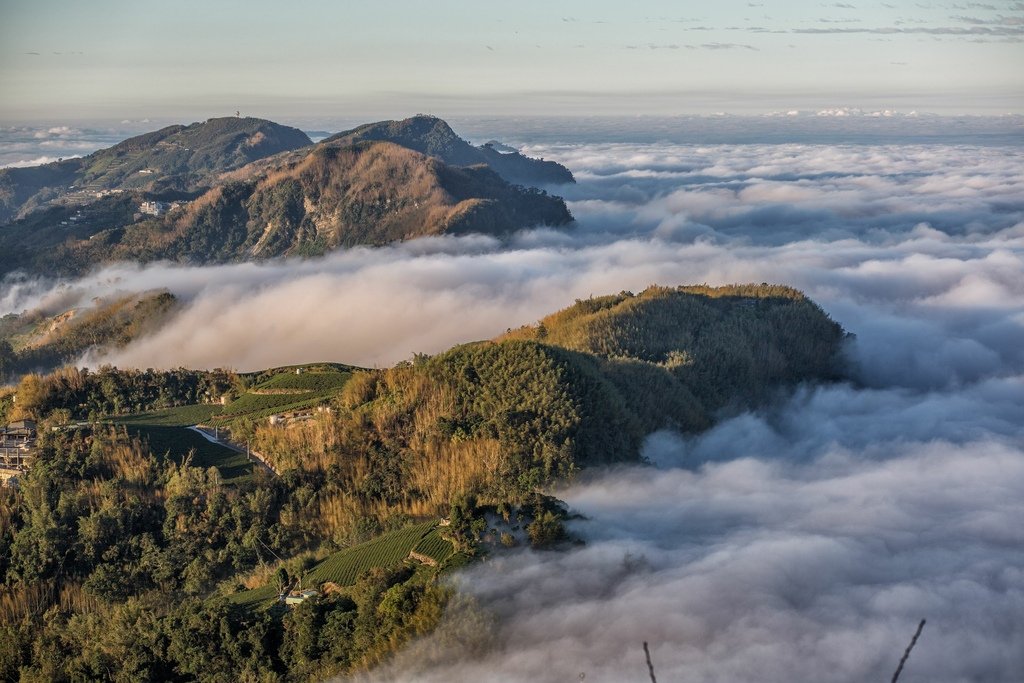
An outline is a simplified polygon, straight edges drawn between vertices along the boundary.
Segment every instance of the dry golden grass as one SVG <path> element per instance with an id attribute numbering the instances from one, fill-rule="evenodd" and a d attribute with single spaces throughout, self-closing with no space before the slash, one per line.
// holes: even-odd
<path id="1" fill-rule="evenodd" d="M 248 590 L 262 587 L 273 581 L 274 575 L 280 567 L 286 565 L 293 566 L 298 565 L 311 566 L 324 559 L 330 553 L 325 550 L 309 550 L 290 557 L 286 562 L 273 558 L 267 551 L 263 557 L 263 561 L 250 572 L 240 577 L 239 582 Z"/>
<path id="2" fill-rule="evenodd" d="M 98 612 L 104 608 L 100 601 L 83 590 L 79 583 L 65 583 L 59 588 L 52 582 L 41 582 L 34 584 L 19 584 L 6 588 L 0 589 L 0 625 L 14 624 L 33 616 L 40 615 L 50 608 L 56 606 L 63 611 L 81 614 Z"/>
<path id="3" fill-rule="evenodd" d="M 417 458 L 412 461 L 409 472 L 411 488 L 425 492 L 425 497 L 416 500 L 415 513 L 411 505 L 408 514 L 427 515 L 442 514 L 454 499 L 467 492 L 482 490 L 488 481 L 493 481 L 501 462 L 501 449 L 497 440 L 483 439 L 453 440 L 434 438 L 423 443 Z"/>
<path id="4" fill-rule="evenodd" d="M 376 394 L 380 373 L 376 372 L 355 372 L 342 389 L 339 399 L 343 406 L 351 410 L 373 399 Z"/>
<path id="5" fill-rule="evenodd" d="M 342 391 L 333 414 L 324 413 L 311 420 L 285 427 L 261 425 L 256 428 L 253 444 L 279 470 L 295 468 L 311 471 L 331 471 L 331 479 L 339 483 L 336 489 L 322 491 L 304 510 L 286 512 L 281 520 L 288 525 L 312 526 L 323 537 L 341 541 L 352 537 L 361 518 L 389 519 L 399 514 L 419 518 L 446 514 L 452 501 L 468 493 L 486 491 L 497 478 L 503 461 L 499 441 L 489 438 L 449 437 L 438 430 L 458 410 L 453 387 L 418 367 L 400 366 L 383 371 L 355 373 Z M 380 464 L 378 446 L 382 445 L 401 461 L 403 494 L 386 500 L 360 495 L 361 486 Z"/>
<path id="6" fill-rule="evenodd" d="M 308 470 L 324 470 L 337 460 L 337 447 L 340 440 L 338 423 L 327 413 L 319 413 L 313 419 L 283 427 L 260 423 L 256 428 L 252 440 L 253 448 L 266 457 L 276 470 L 280 471 L 294 468 Z"/>

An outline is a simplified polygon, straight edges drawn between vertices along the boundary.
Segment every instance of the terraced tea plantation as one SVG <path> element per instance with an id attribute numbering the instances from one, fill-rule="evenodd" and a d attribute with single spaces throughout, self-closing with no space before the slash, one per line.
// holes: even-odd
<path id="1" fill-rule="evenodd" d="M 435 528 L 435 522 L 427 522 L 386 534 L 367 542 L 339 552 L 332 555 L 308 572 L 303 579 L 303 585 L 315 585 L 329 581 L 341 586 L 352 585 L 362 573 L 374 567 L 388 567 L 402 562 L 423 538 Z"/>
<path id="2" fill-rule="evenodd" d="M 419 554 L 430 558 L 439 564 L 451 557 L 454 552 L 453 544 L 443 538 L 435 527 L 418 542 L 413 551 Z"/>
<path id="3" fill-rule="evenodd" d="M 418 524 L 385 534 L 366 542 L 332 554 L 302 576 L 302 587 L 314 588 L 328 581 L 342 587 L 353 585 L 364 572 L 376 567 L 392 567 L 406 561 L 413 550 L 433 559 L 440 564 L 449 559 L 454 553 L 453 545 L 439 536 L 436 521 Z M 276 586 L 269 585 L 237 593 L 228 598 L 230 603 L 249 608 L 273 605 L 277 598 Z"/>
<path id="4" fill-rule="evenodd" d="M 222 411 L 222 406 L 210 404 L 198 404 L 181 406 L 117 417 L 115 421 L 120 424 L 130 425 L 135 424 L 166 426 L 189 426 L 208 423 L 211 419 Z"/>
<path id="5" fill-rule="evenodd" d="M 344 366 L 318 365 L 286 368 L 263 372 L 253 376 L 257 383 L 225 407 L 218 420 L 228 422 L 243 418 L 258 419 L 276 414 L 306 410 L 327 402 L 343 388 L 352 375 L 352 370 Z"/>
<path id="6" fill-rule="evenodd" d="M 253 388 L 259 390 L 293 390 L 297 393 L 314 393 L 321 394 L 340 390 L 351 376 L 351 372 L 327 371 L 307 371 L 300 374 L 295 374 L 291 372 L 282 372 Z"/>

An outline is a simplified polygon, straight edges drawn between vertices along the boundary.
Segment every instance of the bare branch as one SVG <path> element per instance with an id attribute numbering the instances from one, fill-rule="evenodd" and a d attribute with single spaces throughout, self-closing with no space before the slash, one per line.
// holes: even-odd
<path id="1" fill-rule="evenodd" d="M 657 683 L 654 669 L 649 650 L 648 644 L 645 640 L 643 643 L 643 647 L 645 654 L 650 677 L 652 683 Z"/>
<path id="2" fill-rule="evenodd" d="M 927 620 L 922 619 L 910 643 L 906 649 L 892 678 L 890 683 L 896 683 L 908 658 L 920 635 Z"/>

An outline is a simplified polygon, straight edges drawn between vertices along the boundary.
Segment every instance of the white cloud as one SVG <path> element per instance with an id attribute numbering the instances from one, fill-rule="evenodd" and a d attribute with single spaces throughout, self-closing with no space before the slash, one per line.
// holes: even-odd
<path id="1" fill-rule="evenodd" d="M 722 146 L 575 145 L 529 150 L 534 154 L 566 161 L 578 175 L 579 185 L 565 189 L 579 224 L 568 231 L 540 230 L 521 233 L 506 245 L 485 236 L 414 241 L 386 249 L 339 252 L 316 261 L 198 267 L 164 266 L 114 266 L 61 290 L 62 301 L 73 295 L 85 301 L 114 287 L 133 291 L 165 286 L 190 303 L 175 325 L 103 360 L 143 366 L 230 366 L 247 369 L 318 359 L 384 366 L 417 352 L 436 352 L 460 342 L 492 336 L 593 294 L 674 283 L 784 282 L 802 288 L 859 337 L 857 358 L 872 357 L 861 379 L 927 388 L 980 379 L 1022 363 L 1024 298 L 1024 205 L 1024 172 L 1013 150 L 1004 148 L 759 145 Z M 3 310 L 17 310 L 45 299 L 22 286 L 0 301 Z M 967 188 L 961 196 L 949 197 L 950 187 Z"/>
<path id="2" fill-rule="evenodd" d="M 17 161 L 11 161 L 0 165 L 0 168 L 20 168 L 36 166 L 54 162 L 64 158 L 74 158 L 80 155 L 71 155 L 67 157 L 40 156 L 33 159 L 29 159 Z"/>
<path id="3" fill-rule="evenodd" d="M 466 573 L 458 585 L 478 599 L 479 608 L 496 616 L 489 649 L 473 656 L 460 656 L 459 619 L 465 616 L 456 610 L 437 636 L 418 644 L 370 681 L 500 681 L 621 680 L 640 680 L 647 674 L 640 642 L 649 641 L 659 680 L 776 682 L 800 680 L 843 682 L 889 679 L 920 618 L 929 622 L 906 670 L 908 679 L 947 682 L 970 680 L 1013 682 L 1024 664 L 1024 583 L 1021 517 L 1024 512 L 1024 451 L 1003 442 L 985 440 L 956 445 L 940 441 L 876 443 L 885 458 L 868 460 L 841 448 L 825 446 L 811 463 L 768 458 L 742 443 L 729 461 L 688 468 L 627 468 L 579 485 L 560 494 L 587 519 L 572 524 L 588 546 L 563 553 L 518 552 L 493 559 Z M 685 443 L 660 440 L 665 460 L 686 450 Z"/>

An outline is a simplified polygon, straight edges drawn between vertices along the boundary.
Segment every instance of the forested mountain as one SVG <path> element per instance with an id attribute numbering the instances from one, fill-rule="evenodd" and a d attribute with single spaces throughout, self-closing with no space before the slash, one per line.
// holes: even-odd
<path id="1" fill-rule="evenodd" d="M 111 197 L 73 215 L 79 220 L 71 221 L 70 209 L 49 209 L 0 229 L 0 273 L 17 269 L 47 273 L 77 274 L 103 263 L 119 260 L 145 262 L 162 259 L 193 263 L 240 261 L 286 255 L 318 255 L 333 249 L 362 245 L 381 245 L 428 235 L 475 233 L 502 235 L 537 224 L 565 225 L 573 219 L 563 201 L 542 191 L 511 185 L 486 167 L 456 167 L 388 142 L 365 142 L 343 147 L 317 146 L 302 154 L 238 171 L 192 201 L 176 206 L 160 216 L 141 215 L 137 199 L 123 195 Z"/>
<path id="2" fill-rule="evenodd" d="M 717 287 L 650 288 L 635 296 L 629 292 L 577 301 L 575 305 L 543 319 L 536 325 L 508 332 L 502 339 L 530 339 L 596 356 L 610 375 L 643 386 L 648 383 L 677 387 L 670 392 L 688 402 L 688 395 L 696 397 L 705 416 L 726 407 L 747 407 L 762 399 L 778 385 L 802 381 L 807 377 L 827 378 L 839 372 L 834 351 L 840 328 L 800 292 L 788 287 L 764 284 Z M 632 405 L 652 401 L 640 414 L 655 415 L 665 406 L 643 390 L 629 394 Z M 663 372 L 651 373 L 652 366 Z"/>
<path id="3" fill-rule="evenodd" d="M 362 245 L 373 246 L 425 236 L 474 232 L 499 236 L 539 224 L 562 226 L 573 221 L 564 201 L 541 190 L 509 182 L 504 176 L 522 180 L 520 173 L 544 175 L 556 167 L 572 177 L 559 165 L 468 145 L 441 120 L 421 116 L 391 128 L 376 123 L 314 146 L 302 132 L 258 119 L 216 119 L 186 127 L 174 126 L 129 140 L 89 156 L 34 168 L 0 170 L 0 217 L 21 216 L 0 229 L 0 275 L 14 271 L 48 275 L 78 275 L 106 262 L 169 260 L 191 263 L 241 261 L 286 255 L 315 256 L 333 249 Z"/>
<path id="4" fill-rule="evenodd" d="M 528 327 L 380 371 L 322 364 L 239 375 L 224 371 L 61 371 L 45 376 L 27 375 L 17 387 L 17 402 L 0 395 L 0 418 L 34 417 L 46 426 L 109 415 L 108 424 L 43 431 L 37 462 L 16 490 L 0 490 L 0 677 L 28 680 L 318 680 L 371 666 L 410 638 L 430 630 L 439 621 L 448 595 L 436 576 L 479 554 L 524 542 L 546 547 L 564 538 L 560 507 L 541 492 L 589 466 L 639 459 L 643 435 L 666 425 L 689 433 L 708 427 L 723 411 L 756 404 L 796 383 L 841 378 L 842 329 L 802 294 L 786 287 L 752 286 L 659 288 L 583 300 Z M 180 427 L 199 420 L 250 445 L 275 471 L 240 474 L 237 456 Z M 295 583 L 320 591 L 320 597 L 287 610 L 275 596 Z M 305 412 L 283 421 L 265 414 L 301 404 Z M 119 413 L 157 410 L 123 418 Z"/>
<path id="5" fill-rule="evenodd" d="M 0 224 L 51 204 L 57 200 L 67 200 L 77 204 L 86 203 L 105 191 L 137 190 L 152 193 L 186 193 L 211 186 L 221 172 L 238 168 L 258 159 L 312 144 L 311 140 L 300 130 L 261 119 L 225 117 L 188 125 L 175 125 L 128 139 L 116 145 L 81 158 L 69 159 L 35 167 L 0 169 Z"/>
<path id="6" fill-rule="evenodd" d="M 418 115 L 407 119 L 396 121 L 385 121 L 363 125 L 349 131 L 342 132 L 323 141 L 324 145 L 347 145 L 360 141 L 381 140 L 395 143 L 441 160 L 450 165 L 465 166 L 485 164 L 511 183 L 535 186 L 539 185 L 572 183 L 576 182 L 569 170 L 556 162 L 530 158 L 504 147 L 499 149 L 493 143 L 475 147 L 458 136 L 445 121 L 433 116 Z"/>

